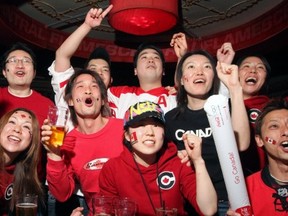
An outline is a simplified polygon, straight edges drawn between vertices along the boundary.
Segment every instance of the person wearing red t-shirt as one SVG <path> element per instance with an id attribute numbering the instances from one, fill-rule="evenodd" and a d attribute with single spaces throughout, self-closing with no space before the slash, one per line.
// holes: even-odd
<path id="1" fill-rule="evenodd" d="M 258 147 L 265 149 L 265 153 L 267 157 L 268 163 L 263 169 L 247 177 L 246 182 L 252 210 L 255 216 L 261 215 L 286 216 L 288 213 L 288 152 L 288 104 L 287 100 L 281 99 L 276 99 L 268 102 L 262 110 L 262 112 L 257 118 L 255 126 L 255 137 Z M 231 210 L 226 213 L 231 216 L 240 216 L 240 215 Z"/>
<path id="2" fill-rule="evenodd" d="M 101 8 L 93 8 L 89 10 L 85 18 L 85 21 L 70 35 L 66 39 L 56 51 L 55 60 L 48 69 L 49 73 L 52 77 L 51 80 L 51 84 L 55 93 L 54 99 L 57 106 L 68 106 L 64 98 L 66 85 L 71 77 L 75 72 L 76 69 L 71 65 L 71 59 L 83 40 L 93 28 L 98 27 L 106 15 L 112 8 L 110 5 L 104 12 Z M 113 80 L 111 76 L 111 61 L 108 52 L 102 47 L 96 47 L 87 59 L 84 67 L 99 74 L 104 83 L 106 88 L 110 86 Z M 53 216 L 58 214 L 62 216 L 68 215 L 70 214 L 66 214 L 67 208 L 73 205 L 78 206 L 77 202 L 83 203 L 85 206 L 85 201 L 81 192 L 81 190 L 78 190 L 78 195 L 73 196 L 69 201 L 64 202 L 57 202 L 50 192 L 48 202 L 49 200 L 48 210 L 50 215 Z M 69 116 L 66 124 L 68 131 L 72 130 L 75 126 L 70 116 L 70 111 L 67 116 Z"/>
<path id="3" fill-rule="evenodd" d="M 47 116 L 49 106 L 54 105 L 52 101 L 31 88 L 31 84 L 36 75 L 36 67 L 37 67 L 35 54 L 26 44 L 18 42 L 12 45 L 3 55 L 1 64 L 2 72 L 8 83 L 8 86 L 0 88 L 0 116 L 13 109 L 20 107 L 26 108 L 34 112 L 37 118 L 40 126 L 42 125 L 44 120 Z"/>
<path id="4" fill-rule="evenodd" d="M 9 111 L 18 108 L 25 108 L 32 111 L 36 116 L 40 126 L 42 125 L 44 120 L 47 116 L 49 106 L 55 105 L 52 101 L 31 88 L 31 84 L 36 75 L 36 71 L 37 65 L 36 56 L 32 49 L 28 45 L 23 43 L 17 42 L 10 47 L 3 55 L 1 65 L 2 72 L 8 83 L 8 86 L 0 88 L 0 117 Z M 46 177 L 46 157 L 42 155 L 46 155 L 45 150 L 39 142 L 40 147 L 39 150 L 39 156 L 40 158 L 38 166 L 38 175 L 39 179 L 42 183 L 44 185 Z"/>
<path id="5" fill-rule="evenodd" d="M 123 135 L 123 120 L 110 117 L 110 109 L 107 102 L 107 93 L 105 85 L 98 73 L 90 70 L 82 69 L 73 74 L 69 80 L 65 89 L 65 100 L 69 106 L 72 121 L 75 126 L 65 137 L 63 146 L 60 148 L 55 148 L 49 141 L 51 133 L 51 128 L 48 124 L 48 120 L 45 120 L 45 124 L 42 127 L 42 141 L 47 151 L 48 160 L 47 167 L 47 178 L 49 190 L 56 199 L 61 202 L 67 201 L 73 194 L 78 182 L 90 210 L 91 208 L 91 194 L 99 193 L 99 181 L 98 177 L 103 165 L 111 158 L 119 156 L 123 149 L 122 141 Z"/>

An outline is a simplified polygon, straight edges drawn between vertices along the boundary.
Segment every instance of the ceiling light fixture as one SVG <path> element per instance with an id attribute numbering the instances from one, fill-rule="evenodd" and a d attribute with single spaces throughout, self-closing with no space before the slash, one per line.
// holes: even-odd
<path id="1" fill-rule="evenodd" d="M 113 4 L 113 8 L 109 13 L 109 24 L 116 30 L 135 35 L 150 35 L 160 33 L 168 30 L 175 26 L 177 22 L 178 16 L 178 0 L 110 0 L 110 4 Z"/>

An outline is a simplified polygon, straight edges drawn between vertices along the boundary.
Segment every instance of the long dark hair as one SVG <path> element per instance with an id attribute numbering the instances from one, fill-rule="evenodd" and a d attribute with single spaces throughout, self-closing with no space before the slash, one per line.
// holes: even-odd
<path id="1" fill-rule="evenodd" d="M 184 111 L 184 109 L 187 105 L 188 103 L 187 93 L 183 85 L 180 84 L 183 75 L 183 71 L 182 69 L 184 61 L 189 57 L 195 55 L 202 55 L 208 58 L 208 59 L 212 66 L 214 74 L 214 77 L 212 86 L 209 92 L 208 91 L 208 96 L 210 96 L 218 93 L 220 81 L 217 75 L 216 67 L 216 63 L 212 55 L 207 52 L 208 51 L 202 50 L 194 50 L 196 51 L 187 52 L 181 59 L 178 64 L 176 72 L 176 82 L 178 85 L 177 98 L 177 102 L 180 112 Z"/>
<path id="2" fill-rule="evenodd" d="M 33 112 L 24 108 L 17 108 L 13 110 L 6 113 L 0 120 L 0 136 L 2 132 L 9 119 L 15 112 L 19 111 L 23 111 L 29 114 L 32 118 L 32 136 L 30 144 L 25 150 L 21 152 L 13 162 L 16 166 L 14 172 L 13 193 L 12 198 L 10 204 L 10 209 L 13 210 L 16 200 L 17 196 L 21 194 L 34 194 L 38 195 L 39 199 L 43 202 L 43 190 L 37 174 L 37 166 L 40 159 L 39 157 L 40 155 L 40 129 L 37 118 Z M 0 147 L 0 169 L 5 172 L 5 161 L 3 157 L 4 151 L 1 144 Z M 1 179 L 0 182 L 3 180 L 5 179 Z"/>
<path id="3" fill-rule="evenodd" d="M 267 59 L 262 55 L 257 53 L 253 53 L 253 54 L 246 55 L 241 57 L 236 61 L 236 65 L 240 68 L 240 66 L 243 62 L 243 61 L 249 57 L 256 57 L 260 59 L 264 65 L 266 70 L 266 78 L 264 83 L 259 91 L 258 95 L 265 94 L 266 94 L 268 89 L 267 90 L 268 85 L 268 81 L 272 70 L 270 65 Z"/>

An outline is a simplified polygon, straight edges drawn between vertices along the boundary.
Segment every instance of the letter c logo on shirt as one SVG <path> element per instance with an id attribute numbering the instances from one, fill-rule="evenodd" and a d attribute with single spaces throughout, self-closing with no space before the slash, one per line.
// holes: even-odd
<path id="1" fill-rule="evenodd" d="M 4 196 L 5 200 L 10 200 L 12 198 L 13 190 L 13 183 L 12 183 L 8 185 L 5 191 L 5 198 Z"/>
<path id="2" fill-rule="evenodd" d="M 160 173 L 158 177 L 158 181 L 160 188 L 164 190 L 168 190 L 172 188 L 175 184 L 176 180 L 173 172 L 168 171 L 164 171 Z"/>

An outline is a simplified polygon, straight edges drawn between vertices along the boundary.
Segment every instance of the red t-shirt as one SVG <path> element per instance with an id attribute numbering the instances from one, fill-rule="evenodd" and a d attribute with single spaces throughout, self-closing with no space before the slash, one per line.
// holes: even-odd
<path id="1" fill-rule="evenodd" d="M 108 123 L 98 132 L 91 134 L 85 134 L 81 133 L 75 128 L 66 135 L 62 149 L 65 153 L 62 161 L 54 161 L 48 158 L 47 169 L 47 179 L 50 192 L 54 195 L 57 200 L 61 201 L 65 201 L 73 194 L 77 181 L 79 183 L 86 200 L 89 198 L 88 194 L 99 192 L 99 182 L 98 178 L 101 170 L 105 162 L 114 157 L 119 156 L 123 149 L 122 139 L 123 137 L 123 126 L 124 124 L 122 119 L 110 118 L 109 119 Z M 76 137 L 75 144 L 67 143 L 68 137 Z"/>
<path id="2" fill-rule="evenodd" d="M 33 90 L 31 95 L 30 95 L 26 97 L 18 97 L 13 95 L 8 91 L 8 87 L 3 87 L 5 88 L 0 88 L 0 117 L 1 117 L 7 112 L 16 108 L 25 108 L 32 111 L 36 116 L 38 120 L 40 128 L 43 123 L 44 119 L 47 119 L 48 107 L 55 104 L 48 98 Z M 41 160 L 38 166 L 38 173 L 39 179 L 43 182 L 44 182 L 46 174 L 45 173 L 46 159 L 46 155 L 44 155 L 45 149 L 44 151 L 44 147 L 41 147 L 42 151 L 39 153 L 40 155 Z M 38 144 L 42 146 L 40 143 Z"/>

